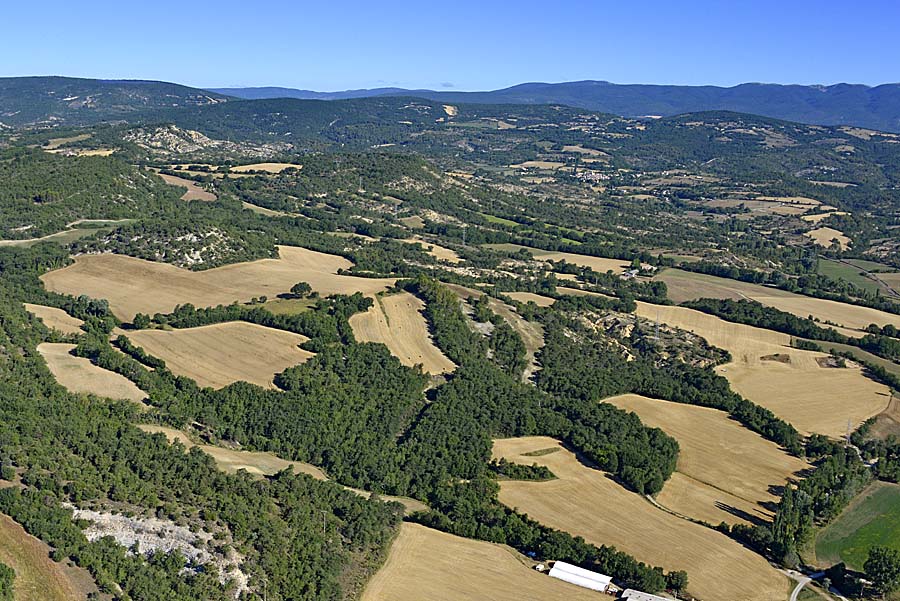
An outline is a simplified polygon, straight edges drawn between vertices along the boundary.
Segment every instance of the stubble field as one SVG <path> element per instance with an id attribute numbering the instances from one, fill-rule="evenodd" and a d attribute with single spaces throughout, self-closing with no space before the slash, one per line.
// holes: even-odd
<path id="1" fill-rule="evenodd" d="M 424 306 L 423 302 L 415 296 L 407 292 L 378 297 L 372 307 L 366 312 L 353 315 L 349 320 L 355 336 L 361 342 L 383 343 L 404 365 L 411 366 L 422 364 L 425 372 L 435 375 L 452 372 L 456 367 L 434 344 L 425 319 L 422 313 Z"/>
<path id="2" fill-rule="evenodd" d="M 509 507 L 516 507 L 541 523 L 583 537 L 591 543 L 613 545 L 643 561 L 672 570 L 686 570 L 689 575 L 689 592 L 703 599 L 740 599 L 746 601 L 769 601 L 786 598 L 787 578 L 770 566 L 766 560 L 720 533 L 671 514 L 652 505 L 649 501 L 617 484 L 603 472 L 584 466 L 555 439 L 544 437 L 527 437 L 494 441 L 493 456 L 517 463 L 546 465 L 558 478 L 543 482 L 501 481 L 500 501 Z M 538 456 L 525 454 L 552 448 L 559 450 Z"/>
<path id="3" fill-rule="evenodd" d="M 412 523 L 402 523 L 399 533 L 391 547 L 386 563 L 370 581 L 362 596 L 362 601 L 397 601 L 418 599 L 432 601 L 589 601 L 598 599 L 598 593 L 555 579 L 530 569 L 528 560 L 509 548 L 500 545 L 458 537 Z"/>
<path id="4" fill-rule="evenodd" d="M 889 399 L 887 387 L 866 378 L 859 366 L 848 362 L 845 368 L 822 367 L 819 360 L 827 359 L 827 354 L 791 348 L 789 335 L 750 326 L 728 322 L 701 312 L 681 307 L 664 306 L 638 302 L 637 315 L 692 332 L 706 339 L 710 344 L 729 351 L 733 361 L 716 368 L 716 372 L 728 379 L 733 389 L 746 398 L 769 409 L 803 433 L 819 433 L 838 438 L 846 433 L 848 418 L 855 426 L 886 409 Z"/>
<path id="5" fill-rule="evenodd" d="M 238 381 L 245 381 L 267 388 L 274 388 L 273 377 L 285 369 L 307 361 L 314 354 L 298 347 L 309 339 L 299 334 L 238 321 L 176 330 L 139 330 L 125 333 L 131 342 L 142 348 L 150 355 L 162 359 L 173 373 L 194 379 L 201 387 L 221 388 Z"/>
<path id="6" fill-rule="evenodd" d="M 148 396 L 129 380 L 118 374 L 99 367 L 91 363 L 88 359 L 71 355 L 70 351 L 75 348 L 75 344 L 55 343 L 42 343 L 36 348 L 45 360 L 52 374 L 61 385 L 71 392 L 78 394 L 92 394 L 114 399 L 129 400 L 139 403 Z"/>
<path id="7" fill-rule="evenodd" d="M 805 461 L 787 454 L 775 444 L 748 430 L 719 410 L 626 394 L 603 400 L 624 410 L 636 413 L 644 424 L 661 429 L 678 441 L 680 449 L 676 472 L 656 498 L 660 504 L 681 514 L 713 524 L 769 520 L 772 516 L 771 507 L 780 499 L 770 492 L 770 487 L 780 487 L 799 472 L 810 467 Z"/>
<path id="8" fill-rule="evenodd" d="M 40 276 L 48 290 L 75 295 L 85 294 L 93 298 L 109 300 L 111 311 L 120 319 L 130 322 L 136 313 L 169 313 L 179 304 L 190 303 L 198 307 L 204 307 L 248 301 L 260 295 L 272 298 L 288 291 L 296 282 L 304 281 L 322 295 L 362 293 L 370 297 L 392 285 L 395 280 L 336 275 L 339 269 L 349 269 L 353 264 L 345 258 L 291 246 L 279 246 L 279 258 L 239 263 L 197 272 L 173 266 L 115 254 L 77 256 L 73 265 Z"/>

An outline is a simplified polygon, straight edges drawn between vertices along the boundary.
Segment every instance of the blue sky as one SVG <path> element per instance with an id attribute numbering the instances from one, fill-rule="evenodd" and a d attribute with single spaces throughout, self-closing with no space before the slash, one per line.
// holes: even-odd
<path id="1" fill-rule="evenodd" d="M 0 36 L 0 76 L 52 74 L 89 77 L 159 79 L 203 87 L 276 85 L 321 90 L 390 86 L 469 90 L 501 88 L 523 82 L 599 79 L 622 83 L 653 83 L 730 85 L 750 81 L 805 84 L 846 82 L 874 84 L 900 81 L 900 0 L 810 0 L 632 1 L 491 2 L 470 0 L 379 2 L 230 1 L 78 2 L 9 0 L 3 8 L 3 30 Z"/>

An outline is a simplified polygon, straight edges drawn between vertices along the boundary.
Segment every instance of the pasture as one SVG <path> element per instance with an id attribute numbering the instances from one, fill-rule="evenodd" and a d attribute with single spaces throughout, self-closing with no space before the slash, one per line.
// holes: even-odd
<path id="1" fill-rule="evenodd" d="M 586 601 L 599 599 L 598 593 L 550 577 L 530 569 L 532 562 L 509 547 L 459 537 L 412 523 L 403 523 L 397 536 L 391 547 L 386 562 L 369 582 L 361 597 L 362 601 L 375 601 L 425 599 L 429 601 L 479 601 L 489 599 L 493 601 Z"/>
<path id="2" fill-rule="evenodd" d="M 755 300 L 765 305 L 805 318 L 811 315 L 823 322 L 837 323 L 850 330 L 839 330 L 846 334 L 860 337 L 865 333 L 851 330 L 862 330 L 871 323 L 882 325 L 892 324 L 900 328 L 900 316 L 870 308 L 823 299 L 814 298 L 752 283 L 674 269 L 667 269 L 653 278 L 667 283 L 668 297 L 676 303 L 702 298 L 743 299 Z"/>
<path id="3" fill-rule="evenodd" d="M 704 338 L 711 344 L 731 352 L 732 362 L 716 368 L 716 372 L 728 379 L 733 389 L 749 400 L 769 409 L 803 433 L 813 432 L 839 438 L 846 433 L 848 417 L 855 426 L 886 409 L 889 399 L 887 387 L 866 378 L 858 365 L 850 363 L 844 368 L 821 367 L 817 359 L 826 358 L 826 354 L 790 348 L 790 336 L 761 328 L 728 322 L 701 312 L 681 307 L 654 305 L 638 301 L 637 315 L 652 320 L 659 318 L 662 323 L 692 332 Z M 786 361 L 771 361 L 762 358 L 778 354 L 786 357 Z"/>
<path id="4" fill-rule="evenodd" d="M 77 256 L 73 265 L 40 276 L 48 290 L 75 295 L 85 294 L 93 298 L 109 300 L 111 311 L 120 319 L 130 322 L 136 313 L 170 313 L 176 305 L 190 303 L 198 307 L 204 307 L 248 301 L 262 294 L 271 298 L 288 291 L 297 282 L 304 281 L 323 296 L 361 292 L 370 297 L 394 284 L 394 280 L 336 275 L 337 269 L 349 269 L 353 264 L 345 258 L 296 247 L 279 246 L 279 258 L 239 263 L 197 272 L 162 263 L 153 262 L 122 255 L 107 254 Z"/>
<path id="5" fill-rule="evenodd" d="M 243 470 L 252 475 L 261 477 L 274 475 L 280 471 L 291 468 L 296 474 L 305 474 L 317 480 L 328 480 L 327 474 L 314 465 L 302 462 L 285 460 L 271 453 L 239 450 L 205 444 L 196 444 L 183 431 L 163 426 L 141 424 L 136 427 L 149 434 L 160 433 L 166 436 L 170 443 L 179 442 L 187 449 L 196 447 L 211 457 L 219 469 L 228 473 L 234 473 Z M 380 495 L 381 500 L 397 502 L 403 505 L 408 513 L 428 510 L 424 503 L 411 498 Z M 344 488 L 368 498 L 372 493 L 345 486 Z"/>
<path id="6" fill-rule="evenodd" d="M 556 440 L 545 437 L 527 437 L 494 441 L 493 456 L 526 465 L 534 463 L 546 466 L 559 478 L 544 482 L 500 481 L 500 501 L 508 506 L 517 508 L 545 525 L 584 537 L 588 542 L 615 546 L 642 561 L 671 570 L 685 570 L 689 573 L 689 592 L 703 599 L 740 599 L 744 601 L 769 601 L 787 598 L 788 579 L 771 566 L 766 560 L 720 533 L 657 508 L 646 499 L 622 487 L 601 471 L 584 466 Z M 533 452 L 558 447 L 558 452 L 539 454 Z"/>
<path id="7" fill-rule="evenodd" d="M 148 396 L 125 377 L 92 364 L 88 359 L 71 355 L 70 351 L 75 348 L 75 344 L 53 343 L 40 343 L 37 348 L 57 382 L 71 392 L 78 394 L 90 394 L 120 400 L 128 400 L 140 403 Z"/>
<path id="8" fill-rule="evenodd" d="M 367 312 L 354 314 L 349 320 L 355 336 L 359 341 L 382 343 L 406 366 L 422 365 L 425 372 L 435 375 L 452 372 L 457 367 L 434 345 L 423 313 L 424 305 L 419 298 L 407 292 L 377 297 L 374 305 Z"/>
<path id="9" fill-rule="evenodd" d="M 6 515 L 0 513 L 0 561 L 13 569 L 15 573 L 14 588 L 14 601 L 70 601 L 86 599 L 88 594 L 97 590 L 89 574 L 83 570 L 52 561 L 50 557 L 51 547 L 29 534 L 16 522 Z"/>
<path id="10" fill-rule="evenodd" d="M 770 507 L 780 499 L 770 492 L 770 487 L 783 485 L 800 471 L 810 467 L 807 463 L 782 451 L 777 445 L 748 430 L 719 410 L 626 394 L 602 400 L 624 410 L 636 413 L 647 426 L 659 428 L 677 440 L 680 448 L 676 475 L 665 486 L 656 500 L 667 508 L 682 514 L 714 524 L 725 521 L 730 523 L 772 519 Z"/>
<path id="11" fill-rule="evenodd" d="M 143 348 L 148 354 L 163 360 L 173 373 L 193 379 L 202 387 L 221 388 L 238 381 L 245 381 L 267 388 L 274 388 L 273 377 L 287 368 L 307 361 L 314 354 L 298 347 L 309 339 L 294 333 L 240 321 L 173 330 L 156 329 L 132 331 L 125 333 L 131 342 Z"/>
<path id="12" fill-rule="evenodd" d="M 71 316 L 63 310 L 58 308 L 28 303 L 23 303 L 27 311 L 42 321 L 47 328 L 56 330 L 62 334 L 71 335 L 77 335 L 83 333 L 81 326 L 84 322 Z"/>
<path id="13" fill-rule="evenodd" d="M 181 200 L 190 201 L 194 200 L 208 202 L 217 201 L 216 195 L 204 189 L 196 182 L 176 176 L 159 173 L 158 174 L 168 185 L 185 188 L 186 192 L 181 196 Z"/>
<path id="14" fill-rule="evenodd" d="M 900 550 L 900 486 L 884 482 L 874 482 L 862 493 L 854 499 L 846 509 L 817 535 L 815 545 L 817 559 L 821 567 L 844 561 L 850 569 L 861 570 L 872 546 L 886 546 Z"/>

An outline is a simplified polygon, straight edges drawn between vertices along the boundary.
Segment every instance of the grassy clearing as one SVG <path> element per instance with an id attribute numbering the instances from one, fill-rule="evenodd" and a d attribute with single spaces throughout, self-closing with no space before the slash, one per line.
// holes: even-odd
<path id="1" fill-rule="evenodd" d="M 750 326 L 728 322 L 701 312 L 681 307 L 655 305 L 638 302 L 637 314 L 648 319 L 660 319 L 663 323 L 692 332 L 706 339 L 711 344 L 729 351 L 733 362 L 715 368 L 718 373 L 728 379 L 733 389 L 748 399 L 769 409 L 804 433 L 814 432 L 840 438 L 846 431 L 848 417 L 855 426 L 884 410 L 889 400 L 887 387 L 866 378 L 858 366 L 849 363 L 847 368 L 822 368 L 817 361 L 826 354 L 791 348 L 789 335 Z M 761 358 L 773 355 L 785 355 L 786 361 L 766 361 Z"/>
<path id="2" fill-rule="evenodd" d="M 517 227 L 522 225 L 514 221 L 496 216 L 490 214 L 478 213 L 483 217 L 490 223 L 500 224 L 505 225 L 511 227 Z M 514 245 L 488 245 L 491 246 L 516 246 Z"/>
<path id="3" fill-rule="evenodd" d="M 29 534 L 16 522 L 4 514 L 0 514 L 0 561 L 15 570 L 14 593 L 14 601 L 71 601 L 86 598 L 88 594 L 97 590 L 90 576 L 86 571 L 52 561 L 49 556 L 51 550 L 49 546 Z"/>
<path id="4" fill-rule="evenodd" d="M 657 499 L 662 505 L 679 513 L 714 524 L 724 521 L 731 523 L 771 519 L 770 507 L 780 499 L 769 490 L 774 486 L 783 486 L 789 478 L 809 467 L 807 463 L 782 451 L 778 446 L 745 428 L 719 410 L 664 401 L 631 394 L 626 394 L 603 400 L 625 410 L 636 413 L 646 425 L 661 429 L 678 441 L 680 448 L 677 471 L 682 477 L 668 481 Z"/>
<path id="5" fill-rule="evenodd" d="M 27 311 L 42 321 L 46 327 L 57 330 L 61 333 L 69 335 L 77 335 L 83 333 L 81 326 L 84 322 L 81 320 L 73 317 L 61 309 L 28 303 L 23 304 Z"/>
<path id="6" fill-rule="evenodd" d="M 670 569 L 683 569 L 689 572 L 691 593 L 703 599 L 740 599 L 746 601 L 767 601 L 786 598 L 787 579 L 759 556 L 718 532 L 675 516 L 654 506 L 644 498 L 623 488 L 601 471 L 584 466 L 555 440 L 543 437 L 495 440 L 493 455 L 518 463 L 546 465 L 559 478 L 544 482 L 505 481 L 500 483 L 500 501 L 511 507 L 516 507 L 542 523 L 583 537 L 594 544 L 613 545 L 643 561 Z M 527 454 L 550 447 L 560 447 L 558 452 L 537 456 Z"/>
<path id="7" fill-rule="evenodd" d="M 434 375 L 452 372 L 457 367 L 433 343 L 423 313 L 424 305 L 422 301 L 408 292 L 379 297 L 377 302 L 367 312 L 353 315 L 350 319 L 350 324 L 357 339 L 363 342 L 372 342 L 383 343 L 406 366 L 422 365 L 425 371 Z"/>
<path id="8" fill-rule="evenodd" d="M 78 394 L 91 394 L 114 399 L 129 400 L 139 403 L 148 396 L 129 380 L 122 376 L 94 365 L 88 359 L 71 355 L 70 351 L 75 348 L 75 344 L 53 343 L 41 343 L 36 349 L 43 356 L 52 374 L 61 385 L 71 392 Z"/>
<path id="9" fill-rule="evenodd" d="M 670 299 L 677 303 L 700 298 L 743 299 L 751 299 L 803 318 L 812 316 L 822 321 L 839 324 L 849 330 L 841 330 L 846 334 L 861 337 L 864 333 L 850 330 L 860 330 L 873 323 L 884 326 L 890 323 L 900 328 L 900 316 L 874 309 L 833 301 L 809 297 L 769 287 L 719 277 L 693 273 L 675 269 L 667 269 L 654 278 L 666 282 Z"/>
<path id="10" fill-rule="evenodd" d="M 228 473 L 235 473 L 240 470 L 244 470 L 250 474 L 257 476 L 270 476 L 286 469 L 292 469 L 295 473 L 308 475 L 318 480 L 328 480 L 327 475 L 319 468 L 311 464 L 285 460 L 271 453 L 246 451 L 226 448 L 217 446 L 194 443 L 187 434 L 179 430 L 163 426 L 141 424 L 136 427 L 148 433 L 161 433 L 171 442 L 179 441 L 186 449 L 196 447 L 213 458 L 219 469 Z M 417 500 L 405 497 L 396 497 L 388 495 L 380 495 L 381 499 L 400 503 L 406 507 L 406 513 L 428 510 L 425 504 Z M 344 488 L 368 498 L 372 493 L 349 487 Z"/>
<path id="11" fill-rule="evenodd" d="M 277 315 L 293 315 L 301 313 L 310 309 L 316 304 L 316 299 L 305 298 L 299 299 L 275 298 L 277 299 L 270 300 L 263 304 L 263 308 Z"/>
<path id="12" fill-rule="evenodd" d="M 349 269 L 353 264 L 345 258 L 296 247 L 279 246 L 279 258 L 239 263 L 198 272 L 182 269 L 171 265 L 111 254 L 78 256 L 73 265 L 43 274 L 41 278 L 48 290 L 76 295 L 85 294 L 93 298 L 107 299 L 114 314 L 123 321 L 131 321 L 137 312 L 153 315 L 157 312 L 170 313 L 178 304 L 191 303 L 198 307 L 204 307 L 248 301 L 261 295 L 273 298 L 288 291 L 296 282 L 305 281 L 321 295 L 362 293 L 370 297 L 394 284 L 394 280 L 336 275 L 337 269 Z"/>
<path id="13" fill-rule="evenodd" d="M 314 354 L 298 347 L 309 339 L 294 333 L 239 321 L 175 330 L 143 330 L 127 332 L 127 337 L 136 345 L 141 347 L 149 354 L 165 361 L 167 366 L 173 373 L 191 378 L 204 387 L 221 388 L 238 381 L 244 381 L 268 388 L 274 388 L 273 377 L 285 369 L 307 361 Z"/>
<path id="14" fill-rule="evenodd" d="M 186 188 L 186 192 L 181 196 L 181 200 L 190 201 L 194 200 L 208 202 L 217 201 L 216 195 L 202 188 L 194 181 L 175 176 L 160 173 L 158 174 L 167 184 L 178 187 Z"/>
<path id="15" fill-rule="evenodd" d="M 900 550 L 900 486 L 882 482 L 875 482 L 862 493 L 834 520 L 817 535 L 815 548 L 819 564 L 824 566 L 843 561 L 852 569 L 861 570 L 872 546 L 886 546 Z"/>
<path id="16" fill-rule="evenodd" d="M 429 601 L 537 601 L 548 600 L 567 601 L 598 600 L 599 594 L 553 578 L 530 569 L 532 562 L 508 547 L 459 537 L 427 528 L 418 524 L 404 523 L 390 550 L 386 563 L 370 581 L 362 596 L 362 601 L 375 601 L 425 599 Z"/>
<path id="17" fill-rule="evenodd" d="M 399 220 L 402 224 L 411 229 L 420 229 L 424 228 L 425 224 L 424 220 L 418 215 L 415 215 L 407 217 L 401 218 Z"/>

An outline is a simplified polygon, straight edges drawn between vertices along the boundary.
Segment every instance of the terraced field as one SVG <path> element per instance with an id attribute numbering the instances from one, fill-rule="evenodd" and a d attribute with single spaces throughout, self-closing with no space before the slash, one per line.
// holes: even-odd
<path id="1" fill-rule="evenodd" d="M 273 377 L 285 369 L 307 361 L 314 354 L 298 347 L 309 339 L 294 333 L 239 321 L 175 330 L 142 330 L 126 332 L 127 337 L 136 345 L 143 348 L 150 355 L 162 359 L 173 373 L 191 378 L 204 387 L 221 388 L 237 381 L 244 381 L 268 388 L 274 388 Z"/>
<path id="2" fill-rule="evenodd" d="M 717 372 L 728 379 L 733 389 L 748 399 L 769 409 L 804 433 L 814 432 L 839 438 L 845 434 L 848 420 L 857 425 L 884 410 L 888 406 L 889 395 L 887 387 L 866 378 L 859 366 L 848 362 L 845 368 L 822 367 L 826 354 L 790 348 L 790 336 L 768 330 L 729 322 L 701 312 L 681 307 L 655 305 L 638 302 L 637 314 L 648 319 L 659 319 L 668 325 L 690 331 L 706 339 L 710 344 L 729 351 L 733 362 L 715 368 Z"/>
<path id="3" fill-rule="evenodd" d="M 77 256 L 73 265 L 40 276 L 48 290 L 75 295 L 85 294 L 93 298 L 107 299 L 114 314 L 124 321 L 131 321 L 136 313 L 153 314 L 157 312 L 169 313 L 179 304 L 190 303 L 198 307 L 244 302 L 261 295 L 271 298 L 288 291 L 297 282 L 304 281 L 323 296 L 334 294 L 351 294 L 358 291 L 370 297 L 392 285 L 395 280 L 336 275 L 339 269 L 349 269 L 353 264 L 342 257 L 290 246 L 279 246 L 279 258 L 240 263 L 197 272 L 168 265 L 120 255 L 109 254 Z"/>
<path id="4" fill-rule="evenodd" d="M 556 440 L 545 437 L 527 437 L 494 441 L 493 456 L 518 463 L 546 465 L 558 478 L 543 482 L 501 481 L 500 501 L 506 505 L 517 508 L 545 525 L 582 536 L 591 543 L 613 545 L 643 561 L 669 569 L 686 570 L 689 575 L 689 592 L 702 599 L 718 600 L 769 601 L 787 598 L 788 579 L 768 564 L 766 560 L 720 533 L 671 514 L 654 506 L 644 498 L 623 488 L 603 472 L 584 466 Z M 537 455 L 527 454 L 546 449 L 558 449 L 553 452 Z"/>
<path id="5" fill-rule="evenodd" d="M 636 413 L 646 425 L 661 429 L 678 441 L 680 450 L 676 472 L 657 497 L 660 504 L 674 511 L 715 525 L 722 521 L 747 523 L 771 519 L 773 506 L 779 499 L 770 488 L 783 486 L 788 480 L 809 467 L 807 463 L 782 451 L 778 446 L 745 428 L 719 410 L 626 394 L 603 400 L 622 409 Z"/>

